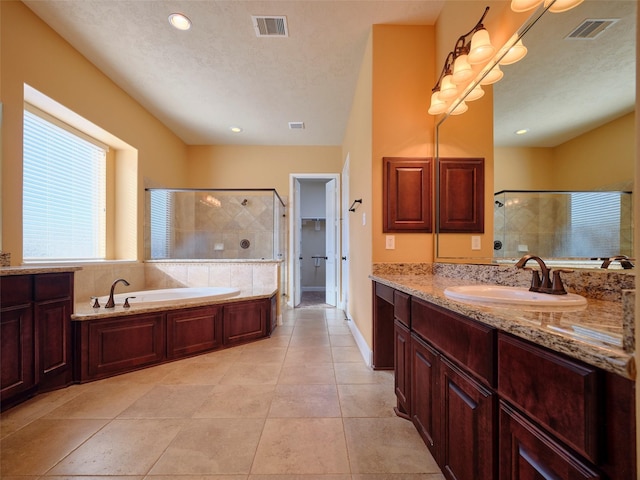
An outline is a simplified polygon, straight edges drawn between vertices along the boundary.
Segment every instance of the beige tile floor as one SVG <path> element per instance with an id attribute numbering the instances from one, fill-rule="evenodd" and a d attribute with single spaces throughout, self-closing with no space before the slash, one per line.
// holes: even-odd
<path id="1" fill-rule="evenodd" d="M 285 311 L 283 326 L 278 327 L 271 338 L 245 345 L 41 395 L 1 414 L 0 477 L 6 480 L 171 480 L 445 480 L 412 424 L 394 415 L 393 372 L 371 370 L 364 363 L 341 311 L 334 309 L 298 309 Z"/>

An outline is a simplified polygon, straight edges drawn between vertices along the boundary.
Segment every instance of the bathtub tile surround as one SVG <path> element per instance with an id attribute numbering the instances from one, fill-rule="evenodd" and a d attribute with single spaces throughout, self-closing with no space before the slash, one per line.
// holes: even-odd
<path id="1" fill-rule="evenodd" d="M 92 296 L 103 296 L 108 295 L 112 284 L 117 278 L 124 278 L 131 284 L 128 287 L 123 284 L 119 284 L 116 288 L 116 293 L 123 293 L 129 291 L 143 290 L 145 285 L 145 272 L 143 263 L 135 262 L 111 262 L 103 264 L 96 264 L 84 265 L 80 270 L 75 273 L 74 289 L 75 303 L 78 304 L 89 303 Z"/>
<path id="2" fill-rule="evenodd" d="M 391 480 L 445 480 L 412 424 L 394 415 L 393 372 L 372 370 L 361 360 L 338 358 L 332 354 L 334 348 L 356 347 L 342 312 L 335 309 L 298 309 L 286 311 L 284 322 L 269 339 L 102 380 L 44 394 L 1 414 L 0 467 L 4 478 L 66 478 L 141 479 L 209 478 L 253 480 L 281 479 L 314 480 L 386 479 Z M 292 376 L 282 376 L 284 369 L 299 363 L 303 348 L 295 345 L 294 339 L 313 339 L 315 355 L 304 356 L 307 367 L 327 369 L 330 373 L 318 384 L 316 377 Z M 329 399 L 332 408 L 322 410 L 311 408 L 319 399 Z M 263 370 L 262 384 L 256 383 L 255 370 Z M 297 409 L 293 417 L 287 406 Z"/>

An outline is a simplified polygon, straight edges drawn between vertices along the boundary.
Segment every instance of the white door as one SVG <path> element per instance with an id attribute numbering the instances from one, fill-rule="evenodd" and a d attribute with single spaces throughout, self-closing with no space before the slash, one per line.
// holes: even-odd
<path id="1" fill-rule="evenodd" d="M 342 172 L 341 187 L 342 192 L 341 225 L 342 240 L 341 245 L 342 249 L 341 262 L 341 308 L 349 319 L 348 295 L 349 277 L 349 213 L 348 209 L 350 205 L 349 202 L 349 181 L 350 159 L 348 153 Z"/>
<path id="2" fill-rule="evenodd" d="M 338 232 L 338 224 L 337 179 L 332 179 L 326 183 L 325 187 L 326 241 L 326 252 L 325 250 L 326 264 L 325 295 L 325 303 L 333 306 L 337 306 L 338 292 L 338 258 L 339 254 L 338 241 L 339 237 Z"/>
<path id="3" fill-rule="evenodd" d="M 293 306 L 299 305 L 301 301 L 301 237 L 302 239 L 301 230 L 302 226 L 301 221 L 301 198 L 300 191 L 301 189 L 299 180 L 296 178 L 294 182 L 294 186 L 295 190 L 294 195 L 294 223 L 295 223 L 292 234 L 293 248 L 293 265 L 294 289 L 293 287 L 294 299 Z"/>

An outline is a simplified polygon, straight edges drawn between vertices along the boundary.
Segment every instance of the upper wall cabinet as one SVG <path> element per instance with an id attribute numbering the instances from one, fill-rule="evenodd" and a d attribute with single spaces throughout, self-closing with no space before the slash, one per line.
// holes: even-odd
<path id="1" fill-rule="evenodd" d="M 383 232 L 400 232 L 428 233 L 432 232 L 432 180 L 433 158 L 417 158 L 383 157 L 383 164 Z"/>
<path id="2" fill-rule="evenodd" d="M 484 158 L 439 158 L 439 183 L 440 187 L 439 202 L 439 233 L 484 233 Z"/>

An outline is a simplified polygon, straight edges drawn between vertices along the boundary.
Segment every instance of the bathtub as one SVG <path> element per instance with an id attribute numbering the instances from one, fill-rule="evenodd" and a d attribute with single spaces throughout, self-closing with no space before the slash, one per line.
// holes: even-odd
<path id="1" fill-rule="evenodd" d="M 182 288 L 175 288 L 128 292 L 114 295 L 114 300 L 117 307 L 121 307 L 127 297 L 129 300 L 130 306 L 157 306 L 171 304 L 181 304 L 195 302 L 201 302 L 235 297 L 240 293 L 239 289 L 231 287 L 186 287 Z M 108 300 L 108 296 L 103 296 L 98 299 L 101 307 L 105 306 Z"/>

